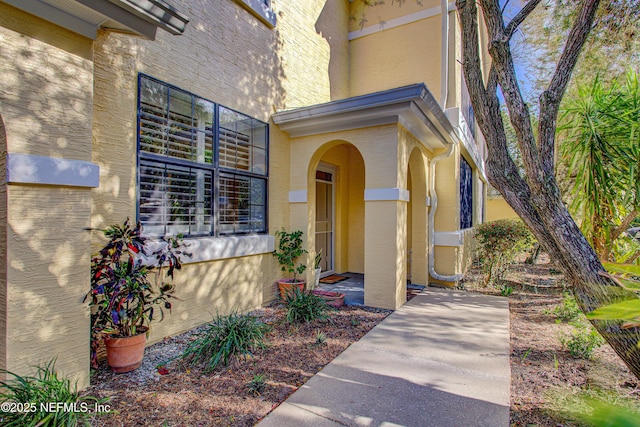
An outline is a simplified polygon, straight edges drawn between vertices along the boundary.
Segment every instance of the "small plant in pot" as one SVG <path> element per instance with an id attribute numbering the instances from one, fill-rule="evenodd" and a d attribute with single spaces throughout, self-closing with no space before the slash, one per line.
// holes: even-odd
<path id="1" fill-rule="evenodd" d="M 175 289 L 173 282 L 174 271 L 181 268 L 181 256 L 191 256 L 182 250 L 184 246 L 180 238 L 164 238 L 158 242 L 149 242 L 141 234 L 142 228 L 139 222 L 133 227 L 127 219 L 122 226 L 114 225 L 102 230 L 109 241 L 92 259 L 91 268 L 91 289 L 85 297 L 91 309 L 91 359 L 93 367 L 97 367 L 97 351 L 101 340 L 104 339 L 108 362 L 114 372 L 126 372 L 136 369 L 141 365 L 150 324 L 154 320 L 163 320 L 165 310 L 171 310 L 171 299 L 178 299 L 173 294 Z M 155 277 L 150 281 L 152 273 Z"/>
<path id="2" fill-rule="evenodd" d="M 302 231 L 287 232 L 283 230 L 275 233 L 279 240 L 277 248 L 273 253 L 281 267 L 281 271 L 292 274 L 293 278 L 287 278 L 278 280 L 278 285 L 281 298 L 284 300 L 286 296 L 292 292 L 294 287 L 304 291 L 305 283 L 305 279 L 297 279 L 297 275 L 301 275 L 306 269 L 306 265 L 302 262 L 298 263 L 298 259 L 307 252 L 302 246 Z"/>

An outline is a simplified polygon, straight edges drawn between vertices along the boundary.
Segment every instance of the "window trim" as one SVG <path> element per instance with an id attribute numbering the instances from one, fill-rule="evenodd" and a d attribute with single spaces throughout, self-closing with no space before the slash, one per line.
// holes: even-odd
<path id="1" fill-rule="evenodd" d="M 274 28 L 277 22 L 276 15 L 271 6 L 271 0 L 234 0 L 239 4 L 247 10 L 270 28 Z"/>
<path id="2" fill-rule="evenodd" d="M 188 239 L 215 239 L 235 237 L 269 235 L 269 184 L 270 138 L 269 123 L 263 121 L 234 109 L 215 102 L 179 87 L 143 73 L 138 73 L 137 85 L 136 118 L 136 221 L 140 221 L 141 177 L 141 160 L 159 163 L 159 164 L 189 167 L 196 165 L 202 170 L 212 171 L 212 231 L 208 234 L 195 234 L 184 237 Z M 214 107 L 214 124 L 212 152 L 212 164 L 198 162 L 141 151 L 141 111 L 140 107 L 142 79 L 147 79 L 173 90 L 177 90 L 211 103 Z M 232 112 L 249 118 L 265 126 L 265 174 L 256 173 L 251 170 L 246 171 L 227 167 L 221 167 L 219 163 L 219 145 L 220 107 Z M 220 233 L 219 215 L 220 205 L 219 199 L 220 195 L 220 174 L 240 175 L 250 179 L 255 178 L 264 180 L 265 184 L 264 205 L 264 224 L 263 231 L 250 230 L 227 233 Z M 147 236 L 161 236 L 154 233 Z"/>

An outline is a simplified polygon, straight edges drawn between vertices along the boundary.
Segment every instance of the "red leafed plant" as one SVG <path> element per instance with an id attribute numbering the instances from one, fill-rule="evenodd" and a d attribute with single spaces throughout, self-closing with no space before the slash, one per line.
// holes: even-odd
<path id="1" fill-rule="evenodd" d="M 191 254 L 184 252 L 181 238 L 166 237 L 152 244 L 158 248 L 153 251 L 149 250 L 149 240 L 141 235 L 142 228 L 140 222 L 132 227 L 128 218 L 122 226 L 114 225 L 102 230 L 109 241 L 92 259 L 91 268 L 91 288 L 83 300 L 89 299 L 91 310 L 91 357 L 93 367 L 97 366 L 96 352 L 100 339 L 106 336 L 121 337 L 129 337 L 147 331 L 151 322 L 159 317 L 160 322 L 164 316 L 164 310 L 171 310 L 171 299 L 178 299 L 173 294 L 175 290 L 173 282 L 174 271 L 181 269 L 181 256 L 191 257 Z M 149 280 L 149 274 L 155 271 L 155 280 Z M 161 273 L 166 269 L 166 277 Z M 165 281 L 165 277 L 171 280 Z"/>

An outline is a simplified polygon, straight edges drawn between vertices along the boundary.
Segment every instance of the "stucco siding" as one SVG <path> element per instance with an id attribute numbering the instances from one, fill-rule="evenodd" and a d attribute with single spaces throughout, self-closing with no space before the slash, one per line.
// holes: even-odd
<path id="1" fill-rule="evenodd" d="M 0 361 L 6 369 L 23 374 L 33 374 L 34 365 L 57 358 L 56 367 L 62 375 L 67 375 L 81 387 L 88 384 L 88 366 L 89 324 L 88 309 L 81 301 L 87 289 L 90 266 L 90 236 L 88 232 L 91 203 L 90 190 L 84 187 L 61 187 L 56 185 L 6 184 L 7 169 L 5 163 L 1 197 L 7 202 L 0 205 L 2 228 L 1 298 L 6 303 L 0 327 L 3 331 Z M 93 70 L 91 41 L 4 4 L 0 4 L 0 108 L 6 139 L 2 138 L 3 163 L 8 154 L 42 156 L 46 158 L 91 161 L 92 97 Z"/>
<path id="2" fill-rule="evenodd" d="M 322 161 L 335 167 L 335 271 L 366 272 L 365 304 L 395 309 L 405 302 L 408 252 L 413 251 L 412 277 L 428 281 L 428 160 L 442 151 L 432 153 L 399 122 L 292 139 L 269 119 L 277 112 L 421 82 L 437 97 L 440 92 L 441 30 L 440 1 L 408 2 L 401 7 L 392 2 L 370 9 L 365 28 L 378 28 L 365 36 L 351 37 L 360 26 L 350 20 L 355 3 L 340 0 L 271 2 L 278 23 L 272 28 L 233 0 L 172 2 L 190 21 L 180 37 L 159 29 L 155 41 L 102 28 L 93 41 L 0 2 L 0 170 L 4 178 L 0 182 L 0 367 L 31 374 L 33 365 L 58 357 L 57 368 L 83 387 L 89 382 L 89 310 L 82 298 L 89 288 L 90 258 L 106 241 L 99 229 L 137 217 L 138 201 L 137 94 L 140 73 L 270 124 L 269 141 L 268 232 L 303 229 L 307 248 L 315 248 L 315 168 Z M 187 260 L 175 276 L 177 300 L 163 322 L 152 324 L 149 344 L 212 320 L 215 315 L 255 309 L 275 300 L 275 280 L 283 274 L 271 252 L 273 236 L 251 236 L 260 242 L 247 252 L 213 250 L 225 237 L 200 237 L 196 260 Z M 52 182 L 7 179 L 8 162 L 23 155 L 46 166 L 48 159 L 67 159 L 90 165 L 95 176 L 99 170 L 99 184 Z M 437 165 L 438 212 L 435 221 L 436 231 L 459 231 L 459 150 Z M 436 246 L 436 271 L 454 275 L 467 267 L 472 250 L 468 232 L 460 246 Z M 452 77 L 449 105 L 459 103 L 460 79 L 455 55 L 449 56 Z M 424 17 L 385 30 L 379 23 L 416 15 Z M 419 14 L 429 8 L 428 18 Z"/>
<path id="3" fill-rule="evenodd" d="M 441 32 L 440 15 L 375 33 L 351 41 L 351 67 L 350 78 L 351 96 L 355 96 L 416 83 L 424 82 L 432 93 L 440 94 Z"/>
<path id="4" fill-rule="evenodd" d="M 460 226 L 460 215 L 459 162 L 458 148 L 450 156 L 437 162 L 436 167 L 435 187 L 437 196 L 437 209 L 435 217 L 435 229 L 437 232 L 442 231 L 450 231 L 459 230 Z"/>
<path id="5" fill-rule="evenodd" d="M 487 204 L 486 211 L 486 222 L 495 221 L 501 219 L 518 219 L 519 217 L 517 214 L 502 197 L 496 197 L 494 198 L 487 198 L 486 203 Z"/>
<path id="6" fill-rule="evenodd" d="M 89 233 L 90 193 L 88 189 L 55 188 L 42 186 L 12 186 L 8 187 L 7 195 L 9 201 L 7 239 L 9 247 L 7 258 L 7 366 L 9 370 L 21 373 L 30 372 L 36 363 L 45 363 L 57 357 L 56 366 L 60 372 L 78 380 L 80 386 L 88 384 L 89 348 L 89 311 L 82 299 L 88 288 L 90 265 Z"/>
<path id="7" fill-rule="evenodd" d="M 93 66 L 91 60 L 91 41 L 1 3 L 0 4 L 0 109 L 6 127 L 8 152 L 86 160 L 91 160 L 91 125 L 92 95 L 91 91 Z"/>
<path id="8" fill-rule="evenodd" d="M 260 307 L 267 301 L 272 301 L 276 293 L 273 281 L 269 283 L 270 267 L 273 257 L 270 253 L 262 255 L 227 259 L 213 262 L 204 262 L 187 264 L 175 275 L 176 295 L 180 300 L 173 301 L 171 313 L 165 312 L 165 319 L 161 322 L 156 322 L 152 324 L 149 342 L 156 342 L 167 336 L 174 335 L 210 321 L 218 314 L 226 314 L 234 310 L 244 312 Z"/>

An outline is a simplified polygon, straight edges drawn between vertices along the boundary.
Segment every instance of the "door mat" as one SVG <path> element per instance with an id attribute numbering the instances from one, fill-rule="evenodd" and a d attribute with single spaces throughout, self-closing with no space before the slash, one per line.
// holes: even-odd
<path id="1" fill-rule="evenodd" d="M 331 275 L 320 279 L 320 283 L 327 284 L 333 284 L 347 279 L 347 276 Z"/>

